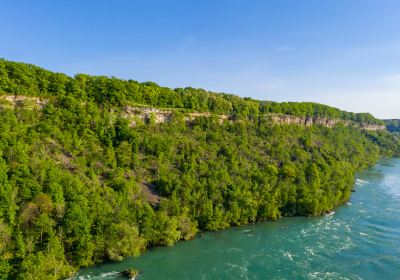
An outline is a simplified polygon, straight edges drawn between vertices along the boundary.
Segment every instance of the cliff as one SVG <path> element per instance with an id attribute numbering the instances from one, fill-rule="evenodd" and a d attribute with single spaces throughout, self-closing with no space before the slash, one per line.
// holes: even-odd
<path id="1" fill-rule="evenodd" d="M 279 125 L 290 124 L 304 125 L 305 126 L 320 125 L 331 128 L 338 124 L 343 124 L 346 126 L 353 126 L 360 129 L 370 131 L 378 131 L 387 129 L 384 125 L 376 125 L 364 123 L 357 123 L 353 121 L 315 117 L 302 117 L 289 115 L 275 114 L 268 114 L 263 116 L 263 118 L 275 123 Z M 139 120 L 146 123 L 152 119 L 156 123 L 164 123 L 170 121 L 174 112 L 173 110 L 144 107 L 138 107 L 124 106 L 122 116 L 130 120 L 131 127 L 137 126 L 137 121 Z M 196 118 L 203 117 L 208 117 L 213 116 L 207 112 L 191 112 L 184 114 L 184 120 L 188 122 L 194 121 Z M 216 115 L 221 124 L 225 121 L 232 121 L 232 117 L 225 115 Z"/>
<path id="2" fill-rule="evenodd" d="M 312 117 L 310 116 L 304 117 L 280 114 L 265 114 L 263 118 L 280 125 L 289 124 L 294 124 L 307 126 L 320 125 L 331 128 L 338 124 L 343 124 L 346 126 L 353 126 L 360 129 L 370 131 L 376 131 L 385 130 L 387 126 L 374 124 L 358 123 L 353 121 L 338 119 L 333 119 L 318 117 Z M 130 120 L 130 127 L 136 127 L 138 120 L 147 124 L 151 119 L 157 124 L 170 121 L 173 115 L 176 110 L 172 109 L 166 109 L 147 107 L 142 107 L 126 106 L 122 108 L 121 116 Z M 23 105 L 28 105 L 40 108 L 43 108 L 49 101 L 35 97 L 7 95 L 2 95 L 0 99 L 6 101 L 4 105 L 14 107 L 14 108 Z M 211 117 L 212 114 L 208 112 L 184 112 L 184 120 L 187 122 L 191 122 L 200 117 Z M 221 124 L 225 121 L 232 121 L 231 117 L 227 115 L 215 115 Z"/>
<path id="3" fill-rule="evenodd" d="M 3 105 L 14 107 L 14 108 L 20 106 L 24 105 L 24 106 L 28 105 L 43 108 L 48 102 L 48 100 L 44 100 L 36 97 L 25 96 L 13 95 L 2 95 L 1 97 L 0 95 L 0 100 L 3 100 Z"/>
<path id="4" fill-rule="evenodd" d="M 309 117 L 311 116 L 304 117 L 288 115 L 276 114 L 269 114 L 264 117 L 278 124 L 295 124 L 308 126 L 315 125 L 320 125 L 331 128 L 338 124 L 342 124 L 346 126 L 353 126 L 360 129 L 370 131 L 376 131 L 385 130 L 387 126 L 381 125 L 362 123 L 358 123 L 353 121 L 337 119 L 333 119 L 318 117 Z"/>
<path id="5" fill-rule="evenodd" d="M 176 111 L 168 109 L 164 109 L 145 107 L 139 107 L 125 106 L 122 111 L 122 116 L 130 120 L 130 126 L 135 127 L 138 121 L 142 121 L 142 122 L 146 123 L 152 120 L 157 124 L 167 122 L 171 120 L 173 115 Z M 208 112 L 185 112 L 184 115 L 184 120 L 187 122 L 191 122 L 200 117 L 211 117 L 212 115 Z M 231 119 L 226 115 L 217 115 L 218 119 L 221 124 L 226 120 Z"/>

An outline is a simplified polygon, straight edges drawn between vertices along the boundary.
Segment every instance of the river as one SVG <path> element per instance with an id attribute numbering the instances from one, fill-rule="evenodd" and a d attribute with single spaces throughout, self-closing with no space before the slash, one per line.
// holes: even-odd
<path id="1" fill-rule="evenodd" d="M 125 279 L 118 276 L 118 272 L 133 267 L 139 269 L 141 273 L 138 279 L 172 279 L 176 280 L 185 279 L 193 280 L 198 279 L 345 279 L 400 279 L 400 159 L 381 160 L 377 165 L 358 174 L 354 192 L 349 203 L 339 208 L 332 214 L 309 219 L 303 217 L 285 218 L 275 222 L 269 222 L 232 228 L 224 231 L 205 233 L 193 240 L 179 243 L 173 247 L 165 247 L 153 248 L 137 258 L 130 258 L 118 263 L 109 263 L 82 269 L 74 279 Z"/>

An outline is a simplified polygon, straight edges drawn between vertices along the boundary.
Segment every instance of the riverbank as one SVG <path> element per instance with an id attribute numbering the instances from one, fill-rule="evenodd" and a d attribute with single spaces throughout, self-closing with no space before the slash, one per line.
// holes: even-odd
<path id="1" fill-rule="evenodd" d="M 356 191 L 351 198 L 350 203 L 338 208 L 334 214 L 307 219 L 299 217 L 285 218 L 273 223 L 269 222 L 233 228 L 224 231 L 202 234 L 202 237 L 186 242 L 180 242 L 171 248 L 165 247 L 154 248 L 137 258 L 130 258 L 118 263 L 110 263 L 81 270 L 75 279 L 120 279 L 107 274 L 123 270 L 129 267 L 137 267 L 141 272 L 139 279 L 260 279 L 267 277 L 271 279 L 291 279 L 295 277 L 305 279 L 379 279 L 395 279 L 400 272 L 400 268 L 396 264 L 400 263 L 400 198 L 400 159 L 381 160 L 377 165 L 359 173 L 355 187 Z"/>

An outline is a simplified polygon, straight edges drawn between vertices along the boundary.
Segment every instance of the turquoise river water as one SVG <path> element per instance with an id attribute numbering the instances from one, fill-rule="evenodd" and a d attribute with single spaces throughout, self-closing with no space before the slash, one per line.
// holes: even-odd
<path id="1" fill-rule="evenodd" d="M 176 280 L 189 279 L 318 279 L 400 279 L 400 159 L 381 160 L 377 165 L 357 175 L 355 190 L 348 204 L 336 209 L 335 213 L 310 219 L 301 217 L 285 218 L 275 222 L 270 222 L 233 228 L 225 231 L 205 233 L 193 240 L 179 243 L 173 247 L 162 247 L 149 250 L 138 258 L 130 258 L 118 263 L 109 263 L 82 269 L 74 279 L 125 279 L 117 273 L 132 267 L 141 270 L 138 279 L 172 279 Z"/>

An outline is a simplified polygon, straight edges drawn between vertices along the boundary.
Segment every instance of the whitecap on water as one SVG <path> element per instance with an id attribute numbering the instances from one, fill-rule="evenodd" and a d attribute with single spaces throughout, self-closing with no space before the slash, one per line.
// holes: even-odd
<path id="1" fill-rule="evenodd" d="M 90 275 L 81 276 L 77 275 L 78 276 L 75 276 L 71 278 L 70 278 L 66 280 L 85 280 L 96 279 L 94 278 Z"/>
<path id="2" fill-rule="evenodd" d="M 356 179 L 356 184 L 359 185 L 364 185 L 368 183 L 368 181 L 360 179 Z"/>
<path id="3" fill-rule="evenodd" d="M 318 244 L 318 248 L 320 249 L 324 249 L 326 246 L 323 242 L 318 241 L 317 244 Z"/>
<path id="4" fill-rule="evenodd" d="M 308 278 L 311 279 L 342 279 L 340 280 L 350 279 L 345 277 L 344 277 L 339 274 L 335 272 L 328 272 L 322 271 L 318 271 L 316 272 L 312 272 L 308 274 Z"/>
<path id="5" fill-rule="evenodd" d="M 284 254 L 283 255 L 289 259 L 291 261 L 293 261 L 293 255 L 289 252 L 284 252 Z"/>
<path id="6" fill-rule="evenodd" d="M 330 211 L 330 212 L 325 215 L 327 216 L 331 216 L 335 214 L 335 211 Z"/>
<path id="7" fill-rule="evenodd" d="M 239 278 L 245 278 L 248 272 L 248 269 L 246 265 L 240 265 L 232 263 L 227 263 L 226 266 L 227 266 L 231 269 L 229 270 L 234 270 L 238 271 L 240 276 L 242 276 Z"/>
<path id="8" fill-rule="evenodd" d="M 348 249 L 353 247 L 354 243 L 352 242 L 351 238 L 347 237 L 341 246 L 339 247 L 338 252 L 340 252 Z"/>
<path id="9" fill-rule="evenodd" d="M 235 247 L 230 247 L 232 248 L 228 248 L 227 251 L 228 252 L 242 252 L 242 249 Z"/>
<path id="10" fill-rule="evenodd" d="M 315 255 L 315 253 L 313 249 L 308 247 L 305 247 L 305 250 L 308 255 L 316 256 Z"/>
<path id="11" fill-rule="evenodd" d="M 309 230 L 307 230 L 303 228 L 302 230 L 301 228 L 301 235 L 304 236 L 308 235 L 309 234 Z"/>
<path id="12" fill-rule="evenodd" d="M 74 280 L 101 280 L 112 279 L 116 279 L 117 276 L 121 274 L 121 272 L 116 271 L 113 271 L 109 272 L 105 272 L 98 275 L 90 275 L 80 276 L 78 275 L 71 279 Z"/>

